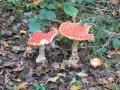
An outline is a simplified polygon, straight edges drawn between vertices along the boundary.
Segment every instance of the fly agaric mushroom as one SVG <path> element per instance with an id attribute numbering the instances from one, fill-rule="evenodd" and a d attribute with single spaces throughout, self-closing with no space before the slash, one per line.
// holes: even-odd
<path id="1" fill-rule="evenodd" d="M 41 61 L 46 60 L 45 54 L 44 49 L 45 51 L 45 44 L 47 44 L 51 43 L 54 37 L 58 34 L 58 30 L 56 28 L 52 27 L 50 32 L 46 33 L 38 32 L 33 33 L 31 38 L 29 39 L 27 44 L 30 45 L 36 46 L 40 46 L 39 53 L 38 57 L 36 59 L 36 63 L 43 62 Z"/>
<path id="2" fill-rule="evenodd" d="M 77 59 L 78 62 L 79 59 L 77 50 L 78 46 L 77 48 L 79 41 L 89 40 L 93 38 L 94 36 L 95 35 L 91 34 L 88 33 L 91 26 L 88 24 L 80 25 L 76 23 L 73 23 L 69 21 L 65 22 L 64 22 L 60 25 L 59 30 L 60 34 L 64 37 L 66 37 L 73 40 L 72 49 L 72 54 L 70 60 L 74 60 L 75 64 Z"/>

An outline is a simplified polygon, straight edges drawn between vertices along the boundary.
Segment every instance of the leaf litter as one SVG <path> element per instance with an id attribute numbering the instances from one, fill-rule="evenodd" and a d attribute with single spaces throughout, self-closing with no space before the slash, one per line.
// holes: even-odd
<path id="1" fill-rule="evenodd" d="M 39 47 L 26 46 L 26 42 L 27 40 L 30 35 L 28 35 L 27 25 L 28 21 L 25 17 L 23 21 L 17 22 L 17 17 L 18 17 L 16 12 L 6 12 L 1 15 L 0 16 L 0 68 L 0 90 L 10 90 L 8 89 L 20 90 L 22 89 L 27 90 L 37 90 L 53 90 L 51 89 L 58 90 L 70 90 L 68 89 L 75 90 L 96 90 L 97 85 L 99 88 L 101 85 L 105 88 L 111 90 L 112 90 L 113 86 L 112 88 L 112 83 L 114 83 L 113 85 L 116 86 L 120 83 L 120 63 L 118 62 L 111 63 L 107 63 L 108 65 L 106 68 L 105 65 L 100 66 L 96 68 L 93 68 L 87 60 L 85 60 L 88 52 L 87 49 L 80 49 L 79 54 L 82 60 L 78 65 L 76 69 L 76 67 L 69 67 L 65 61 L 68 55 L 69 56 L 70 55 L 69 51 L 71 50 L 67 48 L 66 49 L 66 53 L 67 51 L 66 58 L 65 59 L 63 55 L 65 53 L 61 45 L 56 45 L 55 41 L 50 45 L 47 46 L 45 51 L 48 61 L 43 66 L 42 63 L 35 64 L 35 60 L 38 54 Z M 112 51 L 113 50 L 107 51 L 107 55 L 111 58 L 118 54 L 119 54 L 119 47 Z M 111 0 L 112 4 L 118 4 L 119 0 Z M 30 14 L 32 13 L 30 11 L 29 13 L 25 13 L 25 15 Z M 30 85 L 34 88 L 31 89 Z M 73 61 L 67 61 L 70 63 Z M 60 44 L 62 43 L 58 41 Z M 104 57 L 105 59 L 108 57 Z M 36 1 L 38 0 L 33 0 Z"/>

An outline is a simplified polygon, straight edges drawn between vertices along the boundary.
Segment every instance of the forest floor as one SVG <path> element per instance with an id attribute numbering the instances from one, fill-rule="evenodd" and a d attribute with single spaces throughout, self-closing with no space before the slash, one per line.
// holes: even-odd
<path id="1" fill-rule="evenodd" d="M 69 59 L 71 55 L 71 49 L 72 41 L 67 39 L 61 40 L 54 40 L 56 46 L 51 47 L 51 45 L 46 45 L 45 53 L 47 60 L 44 64 L 42 63 L 36 63 L 36 57 L 38 56 L 39 52 L 39 47 L 35 46 L 30 46 L 26 43 L 29 38 L 31 33 L 28 30 L 28 17 L 25 16 L 31 12 L 24 12 L 23 16 L 21 21 L 19 14 L 13 10 L 8 10 L 4 12 L 0 13 L 0 90 L 71 90 L 120 90 L 120 46 L 116 48 L 113 47 L 113 41 L 118 37 L 119 39 L 120 25 L 120 7 L 115 10 L 118 10 L 119 8 L 119 12 L 115 12 L 114 9 L 112 14 L 107 14 L 107 16 L 102 13 L 106 12 L 104 11 L 99 12 L 99 16 L 103 14 L 103 17 L 105 17 L 105 22 L 104 21 L 104 20 L 98 24 L 108 22 L 106 24 L 108 29 L 109 29 L 107 33 L 111 33 L 110 36 L 97 39 L 101 36 L 96 36 L 95 42 L 83 42 L 79 44 L 78 48 L 78 52 L 80 60 L 77 67 L 68 67 L 64 61 L 70 60 Z M 90 59 L 94 58 L 96 57 L 101 59 L 102 63 L 102 65 L 95 68 L 91 65 L 90 64 Z M 103 35 L 100 30 L 99 32 L 93 33 L 96 35 L 100 34 Z M 96 18 L 96 22 L 101 18 L 97 17 L 99 18 Z M 115 28 L 114 29 L 114 24 L 119 27 Z M 96 54 L 96 52 L 100 54 L 100 57 Z M 99 45 L 101 47 L 95 47 Z M 99 53 L 99 51 L 103 52 Z M 86 47 L 89 46 L 90 44 L 90 47 Z M 107 51 L 106 49 L 107 46 Z"/>

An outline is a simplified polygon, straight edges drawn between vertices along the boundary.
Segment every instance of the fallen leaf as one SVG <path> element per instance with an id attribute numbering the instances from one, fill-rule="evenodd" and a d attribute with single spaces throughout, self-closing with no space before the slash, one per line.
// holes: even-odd
<path id="1" fill-rule="evenodd" d="M 17 89 L 19 90 L 23 89 L 24 90 L 28 90 L 26 89 L 28 86 L 28 82 L 24 82 L 20 84 L 18 84 Z"/>
<path id="2" fill-rule="evenodd" d="M 16 71 L 14 72 L 18 71 L 22 71 L 24 69 L 24 65 L 19 65 L 18 67 L 13 69 L 12 71 Z"/>
<path id="3" fill-rule="evenodd" d="M 118 77 L 120 76 L 120 70 L 119 70 L 115 72 Z"/>
<path id="4" fill-rule="evenodd" d="M 5 78 L 4 79 L 6 85 L 9 81 L 10 80 L 7 74 L 5 74 Z"/>
<path id="5" fill-rule="evenodd" d="M 15 62 L 7 62 L 2 66 L 11 66 L 11 67 L 15 65 L 17 63 Z"/>
<path id="6" fill-rule="evenodd" d="M 95 87 L 91 87 L 87 90 L 96 90 L 96 88 Z"/>
<path id="7" fill-rule="evenodd" d="M 59 69 L 60 68 L 58 63 L 55 62 L 54 64 L 53 62 L 51 66 L 55 69 Z"/>
<path id="8" fill-rule="evenodd" d="M 38 5 L 39 3 L 43 1 L 44 0 L 32 0 L 34 5 Z"/>
<path id="9" fill-rule="evenodd" d="M 28 32 L 25 30 L 20 30 L 20 36 L 22 34 L 26 34 Z"/>
<path id="10" fill-rule="evenodd" d="M 110 0 L 112 4 L 118 4 L 120 1 L 118 0 Z"/>
<path id="11" fill-rule="evenodd" d="M 12 47 L 13 51 L 20 51 L 21 49 L 21 47 L 19 46 L 14 46 Z"/>
<path id="12" fill-rule="evenodd" d="M 64 60 L 60 65 L 60 69 L 63 70 L 65 70 L 66 62 Z"/>
<path id="13" fill-rule="evenodd" d="M 52 82 L 56 82 L 59 78 L 57 75 L 56 77 L 50 78 L 46 81 L 45 86 L 47 83 L 47 82 L 51 81 Z"/>
<path id="14" fill-rule="evenodd" d="M 87 74 L 83 72 L 80 72 L 75 74 L 78 76 L 81 77 L 87 77 L 88 75 Z"/>
<path id="15" fill-rule="evenodd" d="M 120 46 L 116 48 L 115 47 L 115 52 L 118 54 L 120 54 Z"/>
<path id="16" fill-rule="evenodd" d="M 108 55 L 112 56 L 116 54 L 118 54 L 114 51 L 110 51 L 109 49 L 108 54 Z"/>
<path id="17" fill-rule="evenodd" d="M 99 84 L 108 84 L 109 82 L 104 78 L 99 78 L 98 81 Z"/>
<path id="18" fill-rule="evenodd" d="M 115 80 L 116 79 L 112 76 L 111 75 L 108 79 L 109 82 L 114 82 Z"/>
<path id="19" fill-rule="evenodd" d="M 78 61 L 79 60 L 68 60 L 67 63 L 69 67 L 78 67 L 78 63 L 77 65 Z"/>
<path id="20" fill-rule="evenodd" d="M 5 47 L 9 47 L 9 46 L 8 42 L 4 41 L 2 43 Z"/>
<path id="21" fill-rule="evenodd" d="M 71 85 L 71 90 L 80 90 L 81 86 L 79 85 L 81 84 L 75 83 Z"/>
<path id="22" fill-rule="evenodd" d="M 117 15 L 117 10 L 112 10 L 112 15 L 115 16 Z"/>
<path id="23" fill-rule="evenodd" d="M 65 79 L 66 75 L 66 74 L 61 73 L 57 73 L 57 76 L 60 77 L 64 77 Z"/>
<path id="24" fill-rule="evenodd" d="M 77 77 L 73 77 L 70 83 L 70 90 L 80 90 L 81 86 L 80 81 L 75 78 Z"/>

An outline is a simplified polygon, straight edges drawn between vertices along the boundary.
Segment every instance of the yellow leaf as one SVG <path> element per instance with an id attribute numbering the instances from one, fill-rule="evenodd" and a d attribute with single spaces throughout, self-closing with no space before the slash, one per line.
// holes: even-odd
<path id="1" fill-rule="evenodd" d="M 28 32 L 25 30 L 20 30 L 20 34 L 26 34 Z"/>
<path id="2" fill-rule="evenodd" d="M 44 0 L 33 0 L 33 4 L 36 5 L 37 5 L 42 1 Z"/>
<path id="3" fill-rule="evenodd" d="M 71 90 L 80 90 L 81 87 L 80 84 L 76 83 L 73 83 L 71 86 Z"/>

